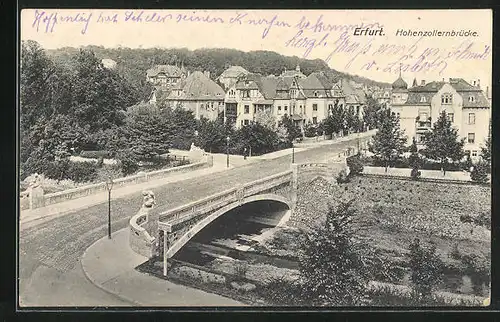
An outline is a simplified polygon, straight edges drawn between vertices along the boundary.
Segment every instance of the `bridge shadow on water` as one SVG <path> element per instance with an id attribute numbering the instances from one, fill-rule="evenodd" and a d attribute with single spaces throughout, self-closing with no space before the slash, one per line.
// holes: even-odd
<path id="1" fill-rule="evenodd" d="M 270 260 L 264 257 L 253 254 L 248 254 L 247 251 L 264 239 L 272 236 L 273 228 L 275 228 L 289 211 L 288 205 L 277 201 L 267 200 L 261 200 L 248 203 L 233 209 L 215 220 L 192 238 L 174 257 L 175 260 L 185 262 L 199 266 L 204 266 L 209 265 L 215 258 L 221 258 L 247 260 L 262 262 L 269 262 Z"/>

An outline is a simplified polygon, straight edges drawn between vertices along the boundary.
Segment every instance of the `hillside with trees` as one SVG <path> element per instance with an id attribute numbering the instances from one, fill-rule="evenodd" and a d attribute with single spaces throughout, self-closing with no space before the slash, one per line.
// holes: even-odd
<path id="1" fill-rule="evenodd" d="M 189 50 L 185 48 L 149 48 L 145 49 L 120 47 L 116 48 L 107 48 L 100 46 L 86 46 L 81 48 L 95 53 L 96 57 L 103 59 L 111 59 L 117 62 L 116 69 L 121 74 L 139 90 L 144 91 L 143 95 L 148 95 L 150 91 L 146 82 L 146 70 L 157 64 L 167 64 L 174 65 L 183 63 L 186 68 L 191 71 L 199 70 L 204 71 L 209 71 L 213 79 L 217 78 L 225 69 L 232 65 L 238 65 L 253 73 L 259 73 L 263 75 L 280 75 L 285 69 L 289 70 L 294 69 L 300 63 L 301 71 L 306 75 L 316 71 L 326 71 L 343 78 L 365 84 L 369 86 L 377 86 L 386 87 L 390 84 L 378 82 L 361 77 L 339 72 L 330 68 L 324 61 L 319 59 L 313 60 L 302 59 L 298 57 L 284 56 L 275 52 L 267 51 L 257 51 L 245 52 L 233 49 L 222 48 Z M 79 48 L 65 47 L 59 49 L 47 50 L 47 54 L 57 62 L 71 65 L 71 57 L 81 49 Z"/>

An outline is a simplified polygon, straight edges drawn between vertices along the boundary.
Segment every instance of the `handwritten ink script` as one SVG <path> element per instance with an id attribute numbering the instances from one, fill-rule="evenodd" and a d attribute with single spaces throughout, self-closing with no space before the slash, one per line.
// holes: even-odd
<path id="1" fill-rule="evenodd" d="M 354 23 L 337 23 L 327 20 L 324 15 L 310 13 L 312 17 L 302 16 L 294 21 L 275 14 L 264 13 L 260 16 L 246 12 L 236 12 L 223 16 L 214 11 L 188 11 L 180 13 L 173 13 L 168 11 L 130 10 L 117 12 L 109 11 L 84 11 L 68 15 L 53 11 L 35 10 L 32 26 L 37 32 L 54 33 L 59 26 L 70 24 L 81 26 L 80 34 L 85 35 L 96 24 L 116 24 L 120 23 L 137 24 L 158 24 L 167 23 L 184 24 L 189 23 L 251 27 L 256 29 L 260 34 L 261 39 L 267 39 L 273 30 L 292 31 L 283 43 L 284 47 L 294 49 L 304 58 L 308 58 L 314 54 L 315 58 L 321 58 L 328 63 L 335 57 L 347 58 L 345 69 L 394 73 L 400 70 L 412 72 L 433 72 L 444 73 L 450 63 L 471 60 L 486 60 L 491 54 L 491 47 L 470 37 L 462 37 L 453 48 L 424 45 L 423 37 L 415 37 L 411 45 L 401 45 L 394 30 L 393 37 L 374 40 L 378 37 L 357 37 L 355 30 L 379 29 L 381 37 L 384 25 L 377 21 L 362 21 Z M 389 33 L 388 29 L 384 31 L 385 35 Z M 386 63 L 389 56 L 390 62 Z"/>

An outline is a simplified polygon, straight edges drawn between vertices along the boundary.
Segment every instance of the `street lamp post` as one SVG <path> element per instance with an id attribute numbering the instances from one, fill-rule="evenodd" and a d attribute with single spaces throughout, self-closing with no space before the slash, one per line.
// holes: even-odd
<path id="1" fill-rule="evenodd" d="M 292 140 L 292 165 L 294 162 L 294 144 Z"/>
<path id="2" fill-rule="evenodd" d="M 110 175 L 106 181 L 106 187 L 108 191 L 108 239 L 111 239 L 111 191 L 114 183 Z"/>
<path id="3" fill-rule="evenodd" d="M 226 146 L 227 162 L 227 168 L 229 168 L 229 144 L 230 138 L 228 135 L 226 138 Z"/>

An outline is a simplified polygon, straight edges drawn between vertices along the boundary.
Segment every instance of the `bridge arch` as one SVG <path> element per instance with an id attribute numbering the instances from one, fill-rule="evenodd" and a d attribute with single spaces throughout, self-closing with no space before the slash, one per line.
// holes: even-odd
<path id="1" fill-rule="evenodd" d="M 286 205 L 291 212 L 292 206 L 292 202 L 287 198 L 280 195 L 269 193 L 271 194 L 261 194 L 249 196 L 242 199 L 236 202 L 227 205 L 221 208 L 209 215 L 205 218 L 197 223 L 187 232 L 176 241 L 168 250 L 165 255 L 167 258 L 171 258 L 173 256 L 190 240 L 199 232 L 218 218 L 222 216 L 228 212 L 236 208 L 253 202 L 262 201 L 274 201 L 282 203 Z"/>

